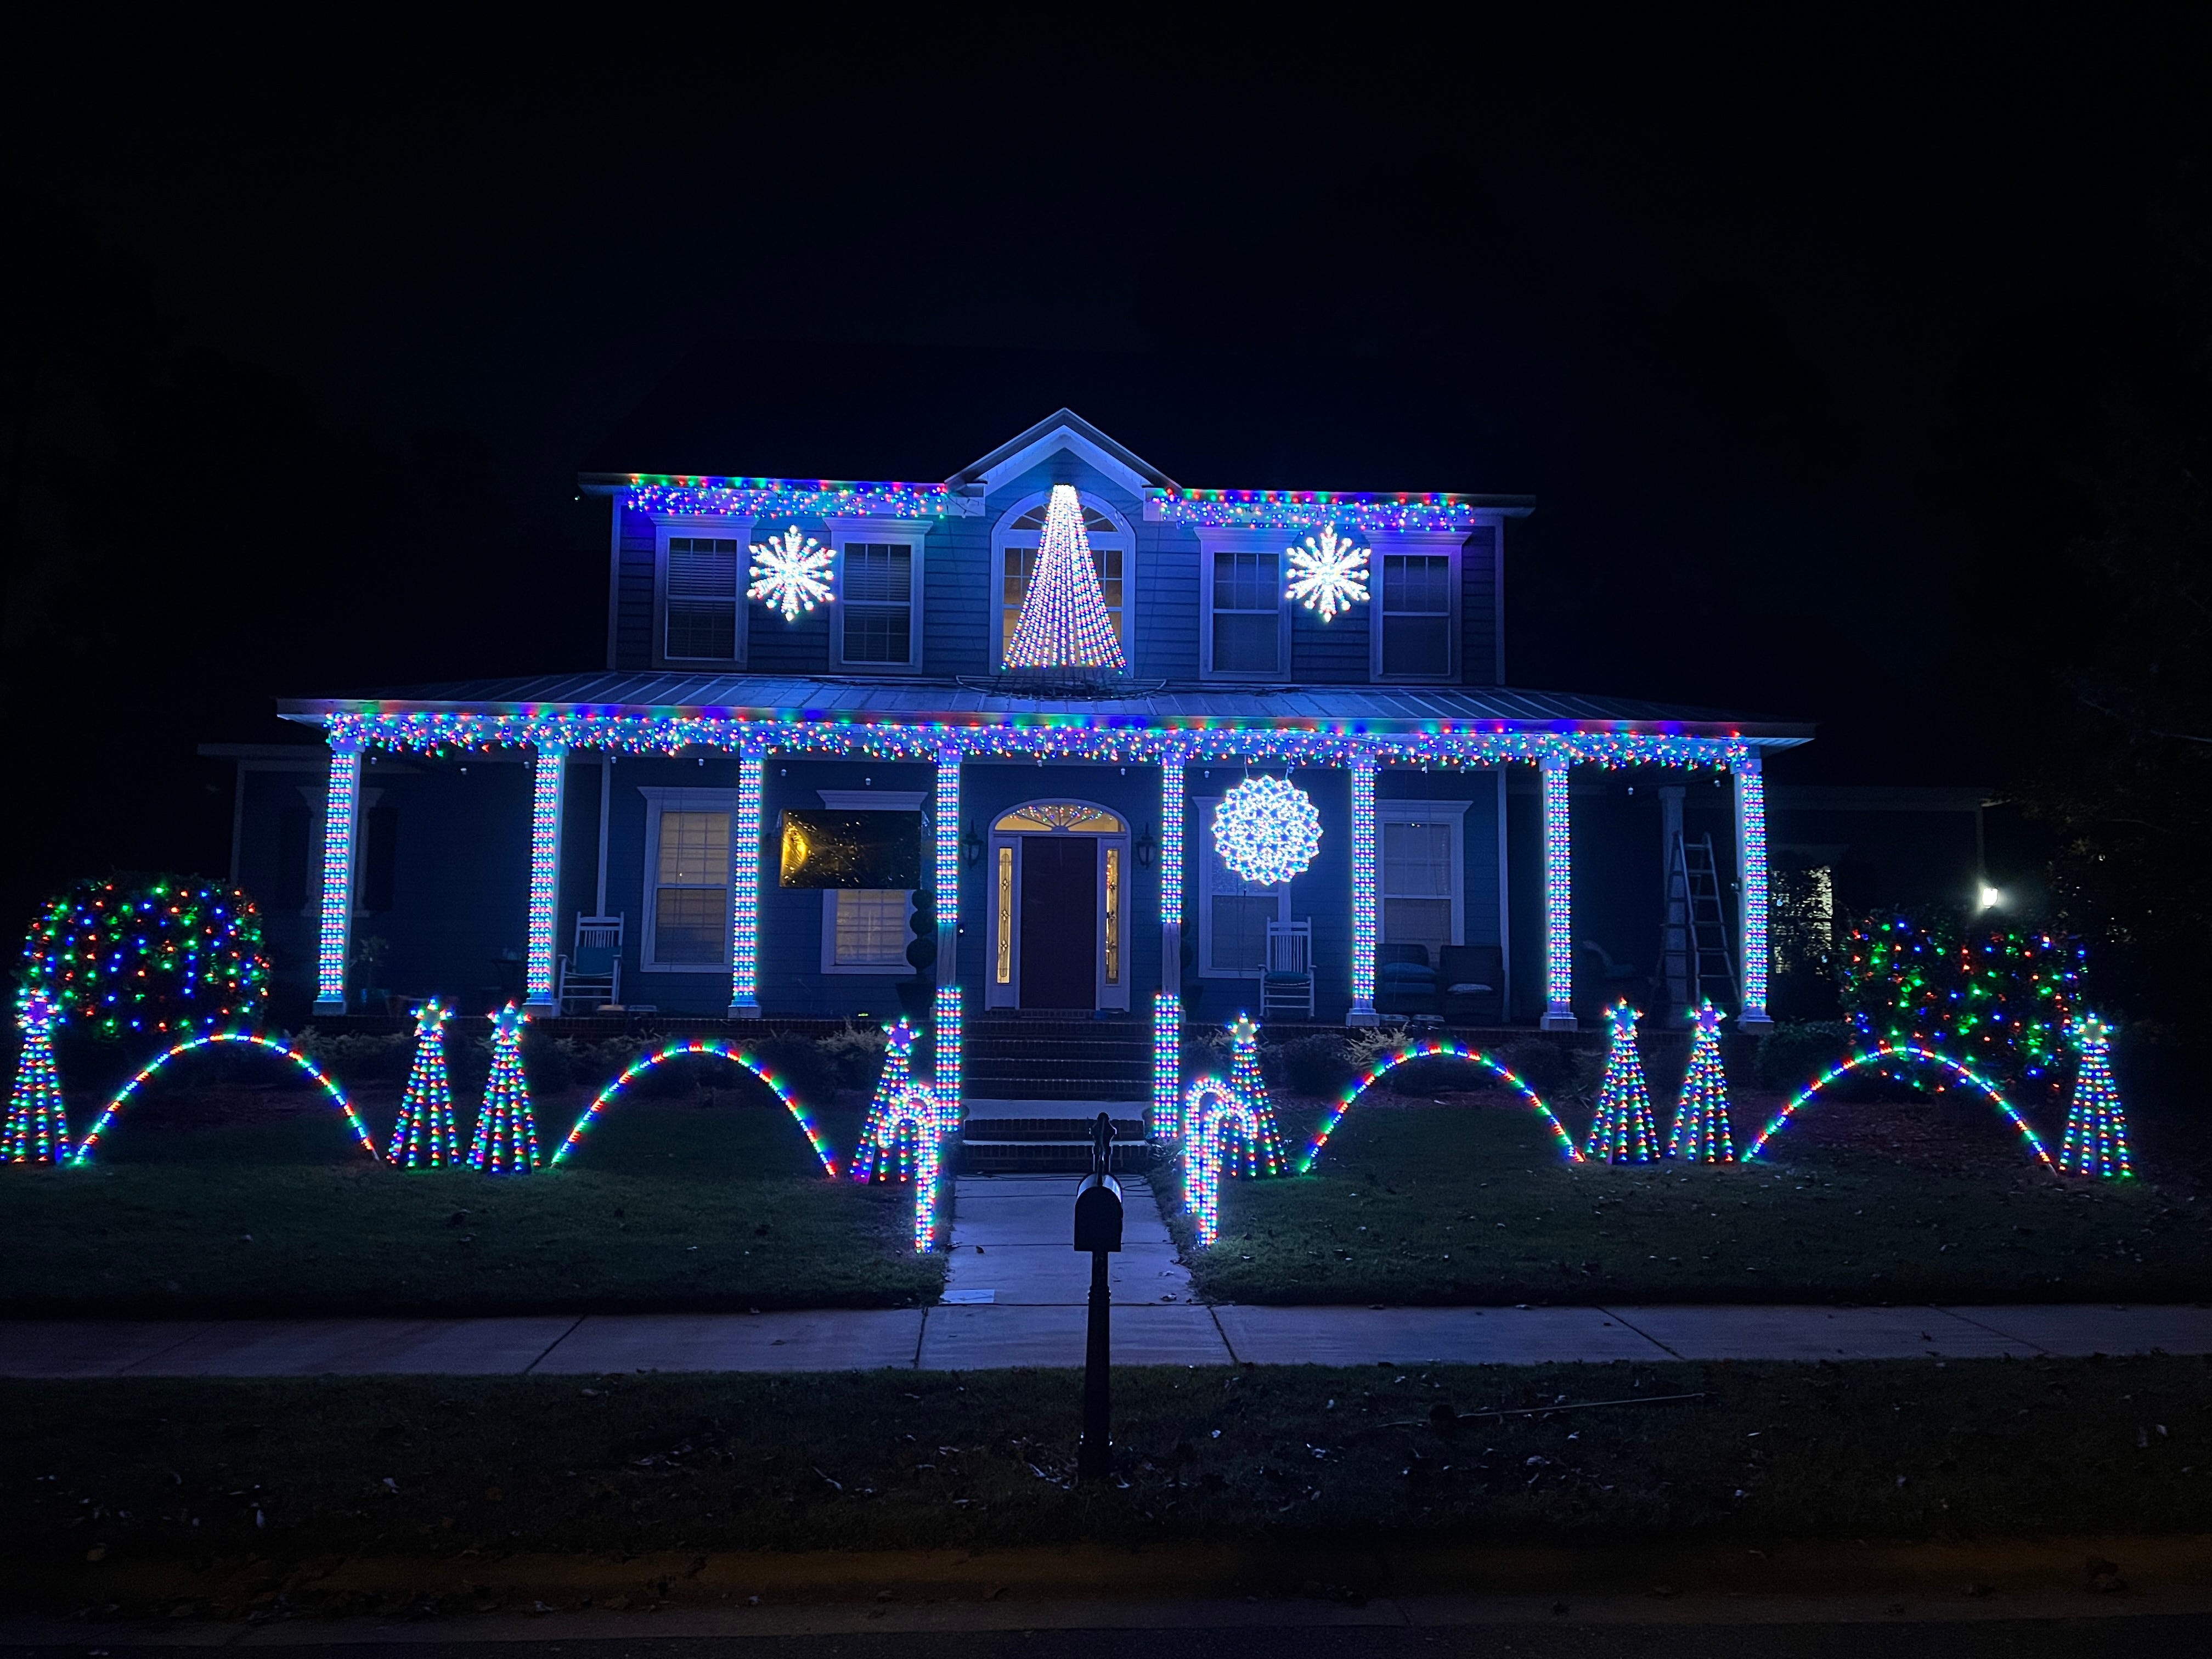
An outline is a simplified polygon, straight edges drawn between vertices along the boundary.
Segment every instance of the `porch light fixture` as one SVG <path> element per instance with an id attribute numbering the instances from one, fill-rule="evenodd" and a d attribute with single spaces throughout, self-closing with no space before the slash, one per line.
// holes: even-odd
<path id="1" fill-rule="evenodd" d="M 1133 845 L 1133 852 L 1138 868 L 1149 870 L 1154 866 L 1158 847 L 1148 823 L 1140 832 Z"/>
<path id="2" fill-rule="evenodd" d="M 980 863 L 984 849 L 983 841 L 971 819 L 960 842 L 964 864 L 970 868 Z"/>

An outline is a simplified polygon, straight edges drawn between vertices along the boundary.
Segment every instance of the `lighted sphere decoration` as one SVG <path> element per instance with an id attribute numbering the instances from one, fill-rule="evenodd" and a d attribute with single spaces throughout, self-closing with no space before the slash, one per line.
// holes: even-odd
<path id="1" fill-rule="evenodd" d="M 1268 885 L 1286 883 L 1311 866 L 1322 837 L 1318 812 L 1307 793 L 1285 780 L 1264 775 L 1249 779 L 1229 792 L 1215 811 L 1212 839 L 1225 867 L 1246 880 Z"/>

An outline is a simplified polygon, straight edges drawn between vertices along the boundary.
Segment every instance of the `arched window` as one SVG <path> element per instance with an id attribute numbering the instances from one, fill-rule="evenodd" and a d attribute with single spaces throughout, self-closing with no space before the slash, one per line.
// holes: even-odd
<path id="1" fill-rule="evenodd" d="M 1000 521 L 994 537 L 992 588 L 1000 619 L 994 663 L 1002 663 L 1016 628 L 1035 564 L 1048 503 L 1048 491 L 1017 503 Z M 1128 579 L 1133 575 L 1133 537 L 1125 523 L 1087 496 L 1082 499 L 1084 524 L 1105 606 L 1114 623 L 1126 661 L 1134 665 L 1129 611 L 1123 601 Z"/>

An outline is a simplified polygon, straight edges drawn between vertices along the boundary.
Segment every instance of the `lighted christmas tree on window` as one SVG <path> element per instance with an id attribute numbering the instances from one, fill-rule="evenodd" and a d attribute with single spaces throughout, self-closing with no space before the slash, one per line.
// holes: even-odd
<path id="1" fill-rule="evenodd" d="M 476 1124 L 469 1161 L 473 1167 L 488 1173 L 528 1172 L 539 1164 L 538 1138 L 520 1050 L 525 1016 L 511 1003 L 492 1017 L 492 1066 Z"/>
<path id="2" fill-rule="evenodd" d="M 1073 486 L 1062 484 L 1054 486 L 1034 568 L 1013 635 L 1006 647 L 1004 665 L 1009 669 L 1122 670 L 1127 666 L 1113 622 L 1106 607 L 1085 528 L 1079 495 Z"/>
<path id="3" fill-rule="evenodd" d="M 1659 1151 L 1656 1124 L 1636 1040 L 1637 1012 L 1624 1000 L 1607 1012 L 1612 1027 L 1611 1043 L 1596 1114 L 1584 1151 L 1588 1158 L 1609 1163 L 1650 1163 Z"/>

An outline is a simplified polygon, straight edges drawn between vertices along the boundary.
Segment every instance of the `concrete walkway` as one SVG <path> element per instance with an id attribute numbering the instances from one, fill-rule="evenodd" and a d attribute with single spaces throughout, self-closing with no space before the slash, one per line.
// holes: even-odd
<path id="1" fill-rule="evenodd" d="M 756 1315 L 595 1315 L 483 1318 L 0 1322 L 0 1376 L 30 1377 L 598 1374 L 639 1370 L 963 1370 L 1080 1364 L 1090 1262 L 1069 1247 L 1074 1176 L 960 1176 L 945 1300 L 932 1309 L 775 1312 Z M 1127 1364 L 1531 1363 L 1628 1359 L 1821 1359 L 2212 1352 L 2212 1306 L 2038 1305 L 1984 1307 L 1710 1306 L 1474 1308 L 1273 1307 L 1197 1304 L 1148 1186 L 1127 1182 L 1124 1252 L 1111 1262 L 1115 1362 Z"/>

